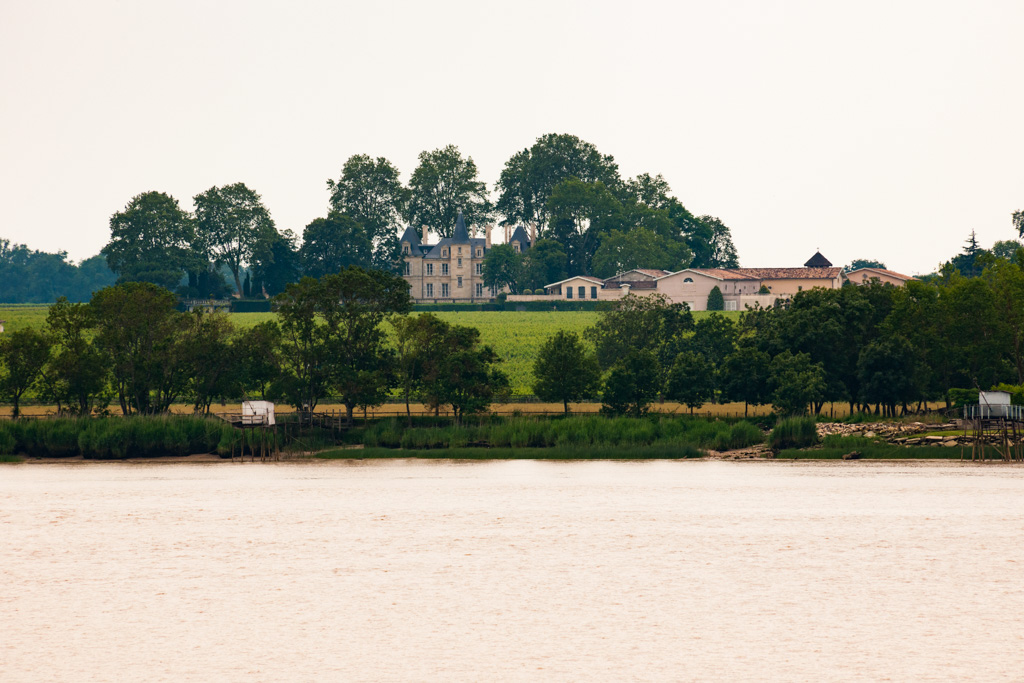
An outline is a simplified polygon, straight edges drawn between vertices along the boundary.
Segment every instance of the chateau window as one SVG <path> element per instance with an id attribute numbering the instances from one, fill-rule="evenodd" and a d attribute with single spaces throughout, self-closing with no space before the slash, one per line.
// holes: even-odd
<path id="1" fill-rule="evenodd" d="M 483 286 L 481 283 L 477 283 L 476 286 L 476 296 L 478 297 L 482 297 L 483 295 Z"/>
<path id="2" fill-rule="evenodd" d="M 449 266 L 447 263 L 443 263 L 442 266 L 442 275 L 448 275 L 449 273 Z"/>
<path id="3" fill-rule="evenodd" d="M 478 263 L 476 264 L 475 265 L 475 274 L 478 275 L 482 275 L 482 264 Z"/>
<path id="4" fill-rule="evenodd" d="M 450 296 L 450 287 L 448 283 L 442 283 L 442 297 L 446 298 Z"/>
<path id="5" fill-rule="evenodd" d="M 429 275 L 433 275 L 433 264 L 429 262 L 426 266 L 426 274 Z"/>
<path id="6" fill-rule="evenodd" d="M 447 249 L 443 249 L 442 252 L 442 257 L 447 258 L 448 256 L 448 251 Z"/>
<path id="7" fill-rule="evenodd" d="M 482 250 L 481 248 L 477 248 L 476 252 L 476 256 L 479 258 L 482 257 Z"/>
<path id="8" fill-rule="evenodd" d="M 463 280 L 462 276 L 458 276 L 457 281 L 457 288 L 462 288 L 463 286 Z"/>
<path id="9" fill-rule="evenodd" d="M 457 253 L 460 255 L 462 254 L 462 246 L 458 247 Z"/>
<path id="10" fill-rule="evenodd" d="M 402 251 L 402 253 L 408 255 L 409 253 L 409 245 L 407 244 L 403 244 Z"/>
<path id="11" fill-rule="evenodd" d="M 597 291 L 597 287 L 592 285 L 591 290 L 591 297 L 592 299 L 596 299 L 598 298 Z"/>
<path id="12" fill-rule="evenodd" d="M 519 253 L 520 251 L 520 245 L 518 241 L 512 243 L 513 248 L 515 253 Z"/>
<path id="13" fill-rule="evenodd" d="M 404 275 L 409 275 L 410 273 L 410 265 L 408 262 L 404 263 Z"/>
<path id="14" fill-rule="evenodd" d="M 457 267 L 460 268 L 462 267 L 462 259 L 460 256 L 457 261 Z"/>
<path id="15" fill-rule="evenodd" d="M 431 283 L 427 283 L 426 286 L 426 296 L 429 297 L 433 297 L 434 293 L 433 288 L 433 284 Z"/>
<path id="16" fill-rule="evenodd" d="M 579 286 L 578 289 L 578 298 L 582 300 L 586 298 L 586 290 L 585 286 Z"/>

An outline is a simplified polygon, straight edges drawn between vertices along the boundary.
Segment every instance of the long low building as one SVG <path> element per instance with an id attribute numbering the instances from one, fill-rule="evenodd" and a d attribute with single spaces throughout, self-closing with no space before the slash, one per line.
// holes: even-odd
<path id="1" fill-rule="evenodd" d="M 725 310 L 744 310 L 748 307 L 773 305 L 777 299 L 788 299 L 800 291 L 816 288 L 835 289 L 841 287 L 847 278 L 838 267 L 834 267 L 819 251 L 800 268 L 688 268 L 676 272 L 648 269 L 635 269 L 604 280 L 589 276 L 576 276 L 545 286 L 545 295 L 509 296 L 509 300 L 617 300 L 629 294 L 643 295 L 657 293 L 676 303 L 685 303 L 694 311 L 707 310 L 708 297 L 716 286 L 722 294 Z M 850 282 L 862 284 L 875 280 L 900 285 L 913 278 L 890 271 L 878 269 L 861 269 L 851 274 Z"/>

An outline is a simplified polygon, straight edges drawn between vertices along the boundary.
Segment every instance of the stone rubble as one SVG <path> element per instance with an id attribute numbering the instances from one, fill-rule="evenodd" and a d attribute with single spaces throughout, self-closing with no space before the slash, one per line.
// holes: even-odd
<path id="1" fill-rule="evenodd" d="M 950 422 L 939 424 L 929 424 L 918 422 L 903 423 L 899 422 L 876 422 L 855 424 L 837 423 L 817 423 L 817 430 L 820 438 L 835 434 L 843 436 L 862 436 L 868 438 L 880 437 L 884 441 L 894 444 L 907 446 L 922 445 L 936 445 L 952 447 L 963 445 L 968 447 L 974 438 L 968 433 L 965 437 L 963 426 L 958 422 Z M 938 435 L 916 436 L 914 435 L 936 431 L 960 431 L 958 435 Z M 1001 437 L 993 432 L 984 438 L 987 443 L 997 444 L 1001 442 Z"/>

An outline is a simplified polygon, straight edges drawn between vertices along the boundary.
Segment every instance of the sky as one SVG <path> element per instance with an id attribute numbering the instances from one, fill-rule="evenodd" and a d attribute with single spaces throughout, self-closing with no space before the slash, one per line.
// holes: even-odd
<path id="1" fill-rule="evenodd" d="M 474 160 L 490 189 L 508 158 L 546 133 L 572 133 L 614 156 L 624 176 L 662 173 L 678 198 L 694 213 L 715 215 L 730 227 L 743 267 L 798 267 L 818 249 L 837 266 L 868 257 L 906 274 L 928 273 L 959 250 L 972 229 L 983 246 L 1017 237 L 1010 215 L 1024 206 L 1024 3 L 938 0 L 621 2 L 559 0 L 392 2 L 5 0 L 0 1 L 0 237 L 44 251 L 64 250 L 76 261 L 96 254 L 109 239 L 109 218 L 139 192 L 166 191 L 191 210 L 193 196 L 213 186 L 242 181 L 261 194 L 279 228 L 296 231 L 327 211 L 327 182 L 353 153 L 387 157 L 408 180 L 420 152 L 454 144 Z"/>

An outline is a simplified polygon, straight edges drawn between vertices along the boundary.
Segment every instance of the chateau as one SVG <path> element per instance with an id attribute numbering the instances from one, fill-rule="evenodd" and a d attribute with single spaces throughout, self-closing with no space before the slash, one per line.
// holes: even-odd
<path id="1" fill-rule="evenodd" d="M 471 238 L 460 212 L 451 238 L 443 238 L 433 245 L 422 243 L 418 234 L 412 227 L 406 229 L 400 240 L 404 264 L 403 277 L 410 286 L 410 294 L 416 302 L 476 302 L 491 300 L 497 294 L 484 287 L 482 269 L 485 254 L 491 249 L 490 229 L 486 230 L 484 238 Z M 525 252 L 531 245 L 525 231 L 518 226 L 508 242 L 517 253 Z"/>

